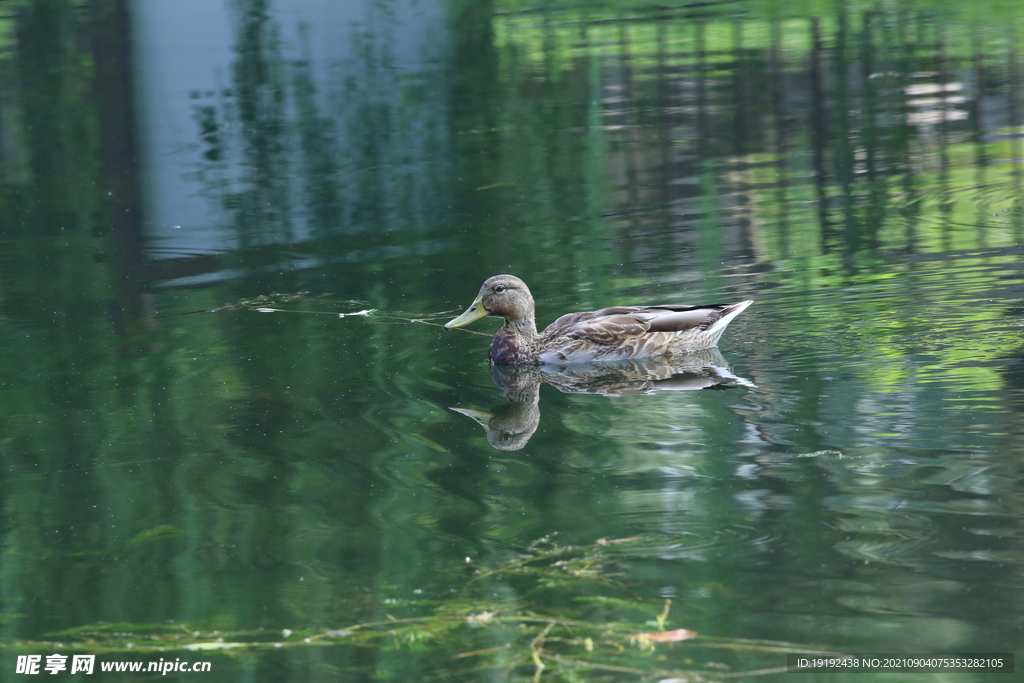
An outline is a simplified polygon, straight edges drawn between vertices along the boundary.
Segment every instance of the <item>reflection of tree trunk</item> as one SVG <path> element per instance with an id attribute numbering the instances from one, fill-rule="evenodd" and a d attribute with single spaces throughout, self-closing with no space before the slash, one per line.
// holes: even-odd
<path id="1" fill-rule="evenodd" d="M 7 147 L 7 136 L 5 132 L 11 127 L 7 123 L 4 108 L 0 105 L 0 184 L 6 185 L 15 183 L 15 175 L 13 167 L 14 155 Z M 0 102 L 13 101 L 14 94 L 8 81 L 5 65 L 0 65 Z M 0 201 L 2 201 L 2 195 L 0 195 Z"/>
<path id="2" fill-rule="evenodd" d="M 1020 140 L 1019 136 L 1020 116 L 1019 81 L 1020 77 L 1015 32 L 1011 31 L 1009 54 L 1009 114 L 1011 131 L 1011 149 L 1013 168 L 1013 173 L 1016 180 L 1019 176 Z"/>
<path id="3" fill-rule="evenodd" d="M 947 88 L 949 81 L 947 70 L 947 62 L 945 34 L 941 22 L 936 22 L 937 64 L 939 95 L 938 105 L 940 118 L 938 127 L 940 168 L 939 177 L 939 207 L 942 218 L 941 225 L 942 245 L 944 250 L 949 250 L 951 246 L 951 230 L 950 223 L 953 205 L 949 184 L 949 158 L 948 147 L 949 141 L 947 99 L 949 95 Z"/>
<path id="4" fill-rule="evenodd" d="M 786 157 L 787 150 L 785 122 L 786 118 L 785 103 L 784 65 L 782 51 L 781 21 L 777 19 L 771 22 L 771 95 L 774 118 L 776 167 L 778 174 L 776 199 L 779 213 L 778 227 L 781 251 L 784 257 L 789 255 L 789 234 L 787 196 L 788 180 L 788 165 Z"/>
<path id="5" fill-rule="evenodd" d="M 707 139 L 710 133 L 707 123 L 706 78 L 706 54 L 705 41 L 706 27 L 705 22 L 701 21 L 696 24 L 696 69 L 697 141 L 697 152 L 700 165 L 704 163 L 708 150 Z"/>
<path id="6" fill-rule="evenodd" d="M 621 109 L 624 129 L 622 138 L 625 142 L 624 159 L 626 163 L 627 188 L 630 205 L 634 206 L 639 202 L 638 169 L 641 163 L 638 155 L 639 147 L 639 142 L 637 138 L 637 122 L 635 118 L 635 109 L 631 62 L 630 43 L 630 36 L 627 23 L 624 17 L 619 16 L 619 29 L 622 101 L 618 105 Z"/>
<path id="7" fill-rule="evenodd" d="M 541 85 L 543 89 L 543 121 L 539 131 L 544 141 L 546 168 L 549 175 L 554 178 L 560 177 L 562 173 L 561 157 L 562 147 L 560 137 L 560 119 L 561 113 L 558 104 L 563 98 L 561 90 L 565 85 L 559 76 L 559 55 L 562 49 L 560 41 L 563 34 L 556 30 L 550 5 L 545 4 L 542 10 L 542 52 L 544 68 Z M 563 207 L 562 203 L 566 198 L 563 194 L 559 193 L 552 196 L 553 203 L 557 210 Z"/>
<path id="8" fill-rule="evenodd" d="M 25 160 L 30 179 L 29 193 L 24 204 L 35 220 L 34 237 L 52 235 L 65 226 L 74 226 L 84 207 L 82 178 L 94 178 L 95 169 L 83 160 L 92 156 L 77 154 L 87 143 L 91 110 L 71 113 L 72 108 L 79 103 L 74 88 L 75 80 L 81 73 L 78 60 L 82 58 L 68 38 L 67 29 L 77 25 L 76 11 L 69 0 L 40 0 L 24 4 L 20 19 L 17 23 L 16 81 L 19 91 L 24 124 Z"/>
<path id="9" fill-rule="evenodd" d="M 753 254 L 763 254 L 765 250 L 758 239 L 752 201 L 748 194 L 747 128 L 752 123 L 748 108 L 750 95 L 749 76 L 749 67 L 744 48 L 742 19 L 737 18 L 733 20 L 734 88 L 734 128 L 733 132 L 736 171 L 733 175 L 736 188 L 738 222 L 742 230 L 742 245 L 745 252 Z"/>
<path id="10" fill-rule="evenodd" d="M 905 248 L 912 253 L 916 251 L 916 225 L 919 213 L 914 165 L 915 161 L 911 152 L 911 139 L 914 131 L 910 121 L 910 106 L 906 88 L 910 83 L 910 75 L 915 71 L 914 56 L 916 46 L 910 40 L 909 13 L 906 9 L 900 11 L 898 19 L 898 38 L 897 43 L 903 46 L 901 53 L 897 94 L 898 100 L 896 108 L 900 123 L 897 128 L 897 139 L 894 146 L 898 148 L 898 155 L 905 172 L 903 179 L 903 191 L 906 197 L 901 211 L 906 228 L 905 233 Z"/>
<path id="11" fill-rule="evenodd" d="M 868 248 L 872 250 L 877 249 L 879 227 L 884 219 L 886 199 L 884 177 L 877 173 L 879 140 L 876 114 L 878 100 L 875 74 L 876 66 L 874 59 L 875 52 L 881 52 L 874 29 L 875 12 L 865 11 L 863 17 L 862 54 L 862 85 L 864 116 L 863 133 L 862 137 L 865 153 L 865 164 L 867 180 L 869 188 L 867 210 L 865 220 L 865 229 L 868 239 Z"/>
<path id="12" fill-rule="evenodd" d="M 231 201 L 238 203 L 234 218 L 238 244 L 247 251 L 238 255 L 245 260 L 248 277 L 255 277 L 255 268 L 273 266 L 281 256 L 274 250 L 260 248 L 271 242 L 292 240 L 292 209 L 291 174 L 285 171 L 290 160 L 286 138 L 287 105 L 284 94 L 286 89 L 278 26 L 271 16 L 268 0 L 240 0 L 233 2 L 235 39 L 232 81 L 243 148 L 246 188 Z M 362 143 L 365 149 L 380 143 L 377 137 L 369 134 Z M 275 286 L 292 287 L 286 274 Z M 371 177 L 370 183 L 382 184 L 379 177 Z"/>
<path id="13" fill-rule="evenodd" d="M 823 79 L 824 53 L 821 35 L 820 19 L 814 16 L 811 20 L 812 38 L 811 67 L 812 129 L 813 163 L 818 208 L 821 248 L 823 253 L 828 251 L 828 243 L 831 237 L 831 230 L 828 217 L 827 179 L 824 159 L 828 141 L 827 114 Z"/>
<path id="14" fill-rule="evenodd" d="M 982 100 L 984 93 L 984 73 L 983 56 L 978 29 L 975 25 L 972 31 L 972 53 L 973 77 L 975 84 L 975 91 L 970 106 L 971 129 L 975 152 L 975 183 L 979 193 L 976 222 L 978 227 L 979 245 L 982 249 L 988 246 L 986 222 L 986 216 L 989 212 L 989 204 L 985 190 L 985 182 L 987 158 L 983 139 L 984 129 L 982 119 Z"/>
<path id="15" fill-rule="evenodd" d="M 1016 33 L 1011 27 L 1009 41 L 1009 104 L 1012 176 L 1016 197 L 1012 213 L 1013 226 L 1018 240 L 1024 235 L 1024 202 L 1020 197 L 1021 190 L 1020 147 L 1020 74 L 1016 40 Z"/>
<path id="16" fill-rule="evenodd" d="M 665 212 L 666 223 L 668 216 L 668 205 L 671 200 L 671 185 L 669 181 L 671 162 L 671 121 L 669 113 L 670 105 L 670 95 L 668 66 L 666 62 L 667 42 L 666 38 L 667 30 L 667 21 L 662 19 L 657 21 L 657 110 L 659 149 L 661 170 L 660 174 L 661 188 L 661 204 Z"/>
<path id="17" fill-rule="evenodd" d="M 972 37 L 972 50 L 973 76 L 975 84 L 975 95 L 971 102 L 971 120 L 972 140 L 975 146 L 975 162 L 979 169 L 983 169 L 987 162 L 983 139 L 982 102 L 985 79 L 983 56 L 978 30 L 975 26 Z"/>
<path id="18" fill-rule="evenodd" d="M 138 181 L 138 156 L 133 104 L 134 98 L 132 83 L 131 26 L 127 0 L 97 0 L 93 5 L 96 34 L 96 99 L 98 106 L 99 151 L 103 168 L 104 224 L 109 233 L 111 250 L 114 256 L 114 275 L 118 292 L 115 324 L 121 333 L 134 334 L 140 318 L 144 263 L 140 192 Z"/>
<path id="19" fill-rule="evenodd" d="M 453 181 L 463 186 L 452 189 L 454 210 L 472 221 L 482 221 L 493 213 L 493 206 L 489 205 L 486 193 L 471 190 L 496 183 L 498 157 L 501 147 L 497 129 L 499 107 L 497 102 L 498 60 L 494 45 L 493 14 L 493 0 L 453 0 L 449 4 L 451 46 L 450 53 L 451 74 L 448 88 L 449 136 L 452 146 L 451 155 L 458 163 L 452 174 Z M 483 231 L 473 231 L 473 239 L 478 242 L 481 254 L 488 254 L 492 236 Z M 474 130 L 483 132 L 478 135 L 467 135 L 463 133 Z"/>
<path id="20" fill-rule="evenodd" d="M 313 74 L 311 50 L 308 29 L 302 28 L 299 33 L 304 57 L 293 65 L 293 87 L 297 130 L 301 153 L 301 167 L 300 176 L 309 212 L 309 224 L 315 239 L 310 243 L 315 249 L 323 249 L 323 259 L 333 258 L 335 247 L 330 238 L 336 227 L 343 224 L 345 213 L 341 199 L 342 188 L 339 182 L 339 150 L 335 144 L 333 135 L 334 123 L 324 115 L 317 103 L 318 86 Z"/>
<path id="21" fill-rule="evenodd" d="M 876 47 L 873 43 L 872 24 L 873 13 L 866 10 L 863 14 L 863 24 L 861 40 L 861 82 L 864 114 L 864 127 L 862 141 L 864 147 L 865 167 L 868 182 L 872 183 L 875 179 L 876 161 L 876 141 L 875 114 L 876 104 L 875 89 L 872 83 L 872 76 L 875 67 L 873 58 Z"/>
<path id="22" fill-rule="evenodd" d="M 835 90 L 838 130 L 843 133 L 837 136 L 836 165 L 837 176 L 842 187 L 846 254 L 856 252 L 858 248 L 857 230 L 853 189 L 855 173 L 855 162 L 851 142 L 850 108 L 847 47 L 848 29 L 848 22 L 844 4 L 840 3 L 839 8 L 835 53 L 836 57 L 836 86 Z"/>
<path id="23" fill-rule="evenodd" d="M 637 206 L 637 173 L 636 142 L 634 138 L 633 103 L 633 87 L 632 58 L 630 54 L 630 30 L 625 16 L 621 15 L 618 18 L 618 72 L 622 78 L 620 85 L 622 94 L 611 108 L 617 112 L 623 127 L 620 139 L 624 140 L 623 158 L 626 174 L 626 189 L 630 206 Z"/>
<path id="24" fill-rule="evenodd" d="M 746 130 L 749 119 L 747 110 L 749 93 L 748 84 L 748 65 L 744 55 L 743 36 L 743 25 L 742 20 L 737 18 L 733 21 L 734 61 L 734 134 L 735 154 L 741 157 L 746 154 Z"/>

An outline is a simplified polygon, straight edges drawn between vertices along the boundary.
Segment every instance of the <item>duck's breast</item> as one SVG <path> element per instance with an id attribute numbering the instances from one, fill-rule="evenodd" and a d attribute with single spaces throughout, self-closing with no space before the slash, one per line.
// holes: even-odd
<path id="1" fill-rule="evenodd" d="M 492 340 L 489 352 L 490 363 L 497 365 L 521 365 L 535 362 L 524 355 L 523 351 L 519 346 L 516 335 L 507 328 L 503 327 L 497 331 Z"/>

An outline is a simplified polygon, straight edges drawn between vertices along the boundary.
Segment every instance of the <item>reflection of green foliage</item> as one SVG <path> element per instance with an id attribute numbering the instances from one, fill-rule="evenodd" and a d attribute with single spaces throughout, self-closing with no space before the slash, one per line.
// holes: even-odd
<path id="1" fill-rule="evenodd" d="M 587 11 L 594 17 L 604 15 L 618 16 L 631 13 L 638 15 L 660 13 L 674 9 L 686 11 L 687 3 L 671 4 L 656 0 L 496 0 L 497 10 L 506 12 Z M 718 3 L 701 3 L 694 6 L 698 12 L 713 12 L 717 8 L 724 14 L 759 20 L 778 18 L 802 18 L 812 16 L 829 16 L 835 13 L 836 4 L 830 0 L 735 0 Z M 938 13 L 947 21 L 985 20 L 1003 26 L 1019 22 L 1020 16 L 1015 3 L 1002 0 L 991 0 L 968 3 L 949 2 L 949 0 L 919 0 L 913 4 L 913 11 Z M 843 3 L 852 11 L 867 9 L 878 10 L 900 7 L 900 3 L 890 2 Z"/>

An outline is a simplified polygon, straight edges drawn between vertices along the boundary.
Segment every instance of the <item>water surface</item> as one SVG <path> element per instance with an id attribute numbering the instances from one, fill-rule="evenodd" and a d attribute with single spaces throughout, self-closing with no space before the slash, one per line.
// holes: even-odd
<path id="1" fill-rule="evenodd" d="M 786 652 L 1016 652 L 1022 640 L 1024 368 L 1024 210 L 1021 199 L 1021 13 L 1015 8 L 934 2 L 905 9 L 844 3 L 788 9 L 741 2 L 692 6 L 451 2 L 352 3 L 339 10 L 314 3 L 9 3 L 0 21 L 0 431 L 4 515 L 0 591 L 3 676 L 14 675 L 17 655 L 94 653 L 99 661 L 211 660 L 214 680 L 654 680 L 742 673 L 783 678 Z M 541 326 L 563 313 L 618 304 L 757 301 L 730 325 L 716 355 L 663 366 L 502 375 L 486 363 L 493 318 L 459 331 L 439 327 L 469 304 L 483 279 L 504 271 L 523 277 L 535 294 Z M 695 630 L 697 639 L 662 644 L 641 634 Z"/>

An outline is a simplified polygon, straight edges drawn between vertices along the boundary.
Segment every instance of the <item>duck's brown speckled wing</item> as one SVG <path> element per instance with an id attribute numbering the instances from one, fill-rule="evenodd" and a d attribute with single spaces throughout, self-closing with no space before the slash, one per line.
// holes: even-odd
<path id="1" fill-rule="evenodd" d="M 642 306 L 624 307 L 608 307 L 589 314 L 577 314 L 578 318 L 567 326 L 566 333 L 570 337 L 600 344 L 619 344 L 624 340 L 637 338 L 650 333 L 663 332 L 681 332 L 696 328 L 706 329 L 722 316 L 717 306 Z"/>
<path id="2" fill-rule="evenodd" d="M 623 340 L 637 338 L 647 333 L 650 327 L 649 322 L 635 316 L 627 314 L 618 314 L 600 316 L 577 322 L 568 332 L 568 336 L 577 339 L 585 340 L 599 344 L 610 344 L 617 343 Z"/>

